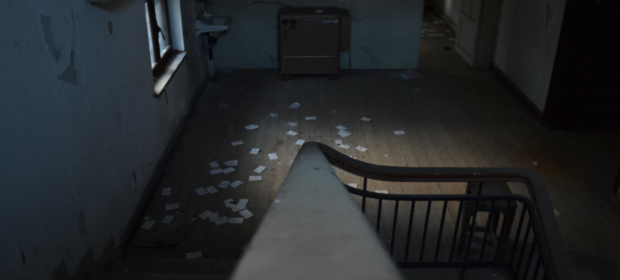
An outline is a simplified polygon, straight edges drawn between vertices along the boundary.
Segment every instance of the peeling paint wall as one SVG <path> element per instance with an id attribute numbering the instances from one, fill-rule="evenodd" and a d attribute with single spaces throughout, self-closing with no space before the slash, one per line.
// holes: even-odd
<path id="1" fill-rule="evenodd" d="M 350 10 L 353 18 L 352 27 L 351 51 L 342 53 L 341 68 L 346 69 L 350 66 L 354 69 L 416 69 L 418 65 L 422 16 L 424 0 L 283 0 L 271 2 L 295 6 L 322 6 L 337 7 Z M 277 34 L 277 13 L 280 6 L 271 4 L 253 4 L 254 0 L 240 0 L 234 1 L 216 0 L 208 9 L 213 16 L 232 16 L 232 24 L 228 33 L 220 38 L 214 49 L 214 58 L 215 66 L 221 68 L 250 69 L 278 69 Z"/>
<path id="2" fill-rule="evenodd" d="M 538 108 L 542 112 L 545 106 L 556 54 L 562 23 L 566 0 L 549 0 L 545 1 L 535 0 L 504 0 L 498 34 L 494 63 Z"/>
<path id="3" fill-rule="evenodd" d="M 28 1 L 6 0 L 0 2 L 0 51 L 3 56 L 0 60 L 0 148 L 0 184 L 3 192 L 0 198 L 2 232 L 0 236 L 0 269 L 3 279 L 49 279 L 64 261 L 70 273 L 74 271 L 90 246 L 98 256 L 111 235 L 118 241 L 156 165 L 183 115 L 187 112 L 190 99 L 203 77 L 203 56 L 191 33 L 186 33 L 184 42 L 188 55 L 161 98 L 153 98 L 154 81 L 151 70 L 143 1 L 121 0 L 95 5 L 83 0 L 34 0 Z M 183 32 L 192 31 L 196 7 L 192 1 L 180 1 L 183 20 Z M 113 34 L 107 35 L 108 21 L 113 24 Z"/>

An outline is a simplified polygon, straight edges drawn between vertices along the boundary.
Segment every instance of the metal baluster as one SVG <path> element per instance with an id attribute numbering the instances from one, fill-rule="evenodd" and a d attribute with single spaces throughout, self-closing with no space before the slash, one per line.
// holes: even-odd
<path id="1" fill-rule="evenodd" d="M 524 243 L 522 247 L 521 254 L 518 261 L 516 270 L 515 271 L 515 279 L 518 279 L 519 272 L 521 264 L 523 259 L 523 255 L 524 255 L 527 243 L 532 224 L 531 221 L 528 221 L 528 225 L 527 227 L 525 236 L 523 242 Z"/>
<path id="2" fill-rule="evenodd" d="M 420 262 L 422 262 L 425 245 L 425 241 L 427 233 L 427 229 L 429 220 L 431 204 L 432 203 L 430 200 L 426 203 L 428 204 L 425 222 L 424 228 L 422 241 L 420 254 L 419 261 Z"/>
<path id="3" fill-rule="evenodd" d="M 442 217 L 441 219 L 439 232 L 438 237 L 439 235 L 438 241 L 436 247 L 436 251 L 435 255 L 434 262 L 437 262 L 438 258 L 439 248 L 440 250 L 441 238 L 442 234 L 444 225 L 448 201 L 444 201 L 444 204 L 442 212 Z"/>
<path id="4" fill-rule="evenodd" d="M 395 235 L 397 223 L 398 211 L 399 204 L 399 200 L 396 200 L 395 206 L 393 223 L 391 240 L 390 247 L 390 254 L 394 253 L 393 252 L 394 245 L 395 241 Z"/>
<path id="5" fill-rule="evenodd" d="M 449 258 L 448 262 L 452 262 L 453 258 L 454 252 L 456 249 L 456 241 L 459 229 L 460 221 L 461 221 L 461 217 L 463 206 L 463 202 L 461 199 L 459 206 L 459 208 L 456 219 L 456 223 L 452 241 L 452 249 L 451 249 Z"/>
<path id="6" fill-rule="evenodd" d="M 362 212 L 365 214 L 366 195 L 367 187 L 367 179 L 368 178 L 364 177 L 363 189 L 364 193 L 362 199 Z"/>
<path id="7" fill-rule="evenodd" d="M 379 199 L 378 212 L 377 218 L 377 222 L 376 229 L 379 234 L 380 226 L 381 211 L 382 205 L 382 199 Z"/>
<path id="8" fill-rule="evenodd" d="M 414 213 L 415 205 L 415 201 L 410 201 L 412 202 L 410 212 L 409 222 L 408 229 L 407 237 L 404 260 L 405 264 L 407 262 L 409 249 L 410 244 L 410 240 L 412 228 L 412 222 Z"/>
<path id="9" fill-rule="evenodd" d="M 513 200 L 511 200 L 513 199 L 507 200 L 507 206 L 505 210 L 504 217 L 504 219 L 502 223 L 502 227 L 500 231 L 500 235 L 498 239 L 498 243 L 503 243 L 504 235 L 505 233 L 506 235 L 507 226 L 507 222 L 509 219 L 510 211 Z M 502 248 L 500 247 L 505 244 L 498 244 L 495 255 L 494 260 L 496 263 L 498 259 L 500 252 Z"/>
<path id="10" fill-rule="evenodd" d="M 497 200 L 493 199 L 492 202 L 490 211 L 488 217 L 484 235 L 483 240 L 479 262 L 482 262 L 483 260 L 485 249 L 487 243 L 487 239 L 490 226 L 491 222 L 493 219 L 493 212 L 495 207 L 496 201 Z"/>
<path id="11" fill-rule="evenodd" d="M 525 215 L 527 209 L 525 204 L 524 204 L 520 219 L 520 221 L 517 230 L 514 244 L 512 249 L 511 256 L 509 264 L 511 267 L 514 260 L 514 258 L 517 248 L 518 241 L 520 236 L 523 223 Z"/>
<path id="12" fill-rule="evenodd" d="M 536 239 L 535 241 L 536 237 L 535 235 L 534 238 L 532 245 L 530 249 L 530 253 L 528 259 L 526 263 L 526 267 L 524 273 L 524 279 L 526 279 L 531 263 L 533 255 L 534 250 L 537 244 Z M 539 259 L 540 257 L 540 249 L 539 251 Z"/>
<path id="13" fill-rule="evenodd" d="M 473 240 L 473 236 L 475 231 L 475 227 L 477 218 L 477 214 L 479 207 L 480 202 L 480 198 L 482 191 L 482 185 L 483 187 L 482 181 L 479 186 L 479 195 L 478 193 L 479 198 L 476 200 L 476 204 L 475 209 L 473 216 L 473 220 L 470 227 L 470 234 L 467 246 L 465 255 L 464 262 L 467 263 L 472 240 Z M 466 268 L 464 267 L 463 267 L 461 275 L 461 279 L 463 279 L 465 275 Z"/>

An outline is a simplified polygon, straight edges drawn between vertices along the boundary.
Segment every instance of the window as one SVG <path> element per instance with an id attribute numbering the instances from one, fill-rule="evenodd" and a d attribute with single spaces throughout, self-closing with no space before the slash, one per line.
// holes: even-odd
<path id="1" fill-rule="evenodd" d="M 149 43 L 151 62 L 152 68 L 155 73 L 159 72 L 164 67 L 166 63 L 174 54 L 172 40 L 170 24 L 170 19 L 168 9 L 168 0 L 145 0 L 145 10 Z"/>

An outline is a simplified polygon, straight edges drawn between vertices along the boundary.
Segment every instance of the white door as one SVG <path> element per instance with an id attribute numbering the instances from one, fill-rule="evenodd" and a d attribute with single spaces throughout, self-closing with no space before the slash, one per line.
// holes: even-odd
<path id="1" fill-rule="evenodd" d="M 483 0 L 463 0 L 459 25 L 459 29 L 457 33 L 456 50 L 470 65 L 475 66 L 476 63 L 477 49 L 482 21 Z"/>

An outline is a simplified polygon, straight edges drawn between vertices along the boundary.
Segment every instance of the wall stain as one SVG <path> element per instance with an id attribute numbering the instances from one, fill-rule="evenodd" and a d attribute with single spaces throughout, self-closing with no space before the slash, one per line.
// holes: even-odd
<path id="1" fill-rule="evenodd" d="M 55 47 L 53 36 L 51 30 L 51 26 L 50 21 L 51 17 L 43 15 L 40 15 L 40 19 L 41 23 L 44 33 L 45 41 L 51 53 L 52 57 L 58 60 L 60 56 L 60 54 L 56 46 Z"/>
<path id="2" fill-rule="evenodd" d="M 22 247 L 20 246 L 22 245 L 19 246 L 20 248 L 22 259 L 23 266 L 27 265 L 26 264 L 26 257 Z"/>
<path id="3" fill-rule="evenodd" d="M 73 85 L 77 85 L 77 72 L 74 66 L 74 52 L 73 49 L 70 53 L 70 63 L 64 71 L 59 77 L 59 79 Z"/>

